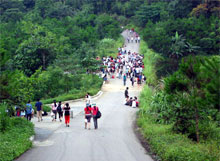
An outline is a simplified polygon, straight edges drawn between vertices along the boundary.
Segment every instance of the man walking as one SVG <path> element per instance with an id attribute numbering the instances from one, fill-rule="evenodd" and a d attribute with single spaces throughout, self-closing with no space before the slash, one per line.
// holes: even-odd
<path id="1" fill-rule="evenodd" d="M 42 104 L 43 105 L 41 101 L 40 103 L 40 99 L 37 99 L 37 101 L 35 105 L 35 106 L 37 110 L 37 112 L 38 122 L 43 121 L 42 116 L 42 112 L 43 108 Z"/>
<path id="2" fill-rule="evenodd" d="M 127 86 L 124 94 L 125 94 L 125 97 L 126 99 L 129 98 L 129 93 L 128 92 L 129 88 Z"/>
<path id="3" fill-rule="evenodd" d="M 132 74 L 130 81 L 131 79 L 132 86 L 134 86 L 134 79 L 135 79 L 133 75 Z"/>

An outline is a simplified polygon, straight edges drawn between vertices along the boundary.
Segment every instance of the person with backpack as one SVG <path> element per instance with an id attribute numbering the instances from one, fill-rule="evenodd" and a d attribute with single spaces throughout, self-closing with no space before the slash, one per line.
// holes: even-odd
<path id="1" fill-rule="evenodd" d="M 60 100 L 57 107 L 57 111 L 59 118 L 60 122 L 62 122 L 63 113 L 62 106 L 61 108 L 62 104 Z"/>
<path id="2" fill-rule="evenodd" d="M 52 108 L 53 117 L 52 121 L 56 121 L 57 113 L 57 106 L 56 101 L 55 99 L 52 105 L 51 104 Z"/>
<path id="3" fill-rule="evenodd" d="M 88 126 L 88 130 L 90 130 L 90 123 L 92 115 L 92 110 L 91 105 L 87 103 L 85 109 L 84 107 L 85 117 L 85 129 L 87 129 L 87 124 Z"/>
<path id="4" fill-rule="evenodd" d="M 98 129 L 98 121 L 97 121 L 99 116 L 97 116 L 97 114 L 99 110 L 99 109 L 96 105 L 96 103 L 93 103 L 92 106 L 92 113 L 94 125 L 95 130 L 96 129 Z"/>
<path id="5" fill-rule="evenodd" d="M 63 107 L 64 111 L 65 121 L 66 127 L 69 127 L 70 119 L 70 108 L 69 103 L 66 103 L 64 109 Z"/>
<path id="6" fill-rule="evenodd" d="M 32 113 L 32 105 L 30 103 L 30 99 L 26 105 L 26 116 L 28 121 L 31 121 Z"/>

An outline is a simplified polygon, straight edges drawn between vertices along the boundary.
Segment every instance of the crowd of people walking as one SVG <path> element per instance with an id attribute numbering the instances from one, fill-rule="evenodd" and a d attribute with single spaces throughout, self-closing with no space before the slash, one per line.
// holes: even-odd
<path id="1" fill-rule="evenodd" d="M 140 35 L 139 37 L 138 33 L 135 32 L 133 28 L 129 30 L 129 29 L 126 30 L 127 36 L 127 43 L 140 43 Z"/>
<path id="2" fill-rule="evenodd" d="M 127 50 L 126 44 L 118 49 L 118 53 L 116 59 L 111 56 L 102 58 L 102 63 L 103 61 L 104 68 L 101 69 L 102 77 L 105 83 L 107 82 L 108 78 L 113 79 L 118 79 L 122 80 L 123 85 L 126 87 L 125 91 L 124 96 L 125 94 L 125 100 L 124 104 L 130 106 L 134 108 L 140 106 L 136 96 L 132 97 L 129 96 L 129 87 L 127 87 L 128 83 L 128 80 L 130 80 L 130 85 L 134 88 L 135 84 L 140 85 L 146 80 L 146 78 L 143 73 L 144 66 L 143 61 L 144 56 L 134 52 L 129 51 L 131 50 Z M 101 116 L 101 113 L 95 102 L 92 102 L 91 97 L 88 92 L 85 97 L 85 103 L 86 105 L 84 109 L 85 123 L 85 129 L 91 129 L 91 121 L 93 118 L 94 125 L 94 129 L 98 129 L 98 120 Z M 57 103 L 55 99 L 51 106 L 51 112 L 52 122 L 56 122 L 58 118 L 61 123 L 64 115 L 65 123 L 66 127 L 70 127 L 70 122 L 71 108 L 69 103 L 63 103 L 60 101 Z M 127 36 L 127 43 L 140 43 L 140 38 L 138 34 L 133 29 L 129 29 L 131 30 L 126 30 Z M 38 122 L 44 121 L 42 118 L 43 106 L 42 102 L 38 99 L 35 105 L 37 116 Z M 34 110 L 29 100 L 26 106 L 25 111 L 23 111 L 24 115 L 30 121 L 34 114 Z M 22 116 L 22 111 L 18 114 Z"/>
<path id="3" fill-rule="evenodd" d="M 98 107 L 97 107 L 95 102 L 94 101 L 91 105 L 91 97 L 88 92 L 86 96 L 85 95 L 85 99 L 86 107 L 84 108 L 85 120 L 85 129 L 91 129 L 91 125 L 90 125 L 92 117 L 93 119 L 94 125 L 94 129 L 98 129 L 98 119 L 102 116 L 100 116 L 101 114 Z M 56 121 L 57 119 L 57 115 L 58 113 L 59 121 L 62 122 L 63 114 L 64 114 L 65 121 L 66 127 L 70 127 L 70 115 L 71 109 L 69 105 L 69 103 L 65 103 L 62 107 L 62 105 L 61 101 L 57 104 L 55 99 L 53 103 L 51 106 L 52 111 L 51 112 L 52 121 Z"/>
<path id="4" fill-rule="evenodd" d="M 126 45 L 122 46 L 124 47 L 118 48 L 118 54 L 116 58 L 114 58 L 111 56 L 102 58 L 103 64 L 106 67 L 101 70 L 102 72 L 102 76 L 105 83 L 107 82 L 108 78 L 113 79 L 117 78 L 122 80 L 124 86 L 127 86 L 129 81 L 129 79 L 132 87 L 134 87 L 136 83 L 137 85 L 141 85 L 143 81 L 146 81 L 146 78 L 143 73 L 144 66 L 143 61 L 144 56 L 139 54 L 139 53 L 129 51 L 131 50 L 126 50 Z M 135 29 L 131 29 L 126 31 L 127 35 L 127 43 L 134 43 L 132 42 L 140 43 L 140 38 L 138 34 L 133 30 Z M 138 105 L 137 97 L 135 95 L 133 98 L 128 96 L 128 93 L 125 97 L 125 105 L 128 105 L 134 107 L 138 107 L 139 103 Z M 127 92 L 128 88 L 128 86 L 126 89 Z"/>

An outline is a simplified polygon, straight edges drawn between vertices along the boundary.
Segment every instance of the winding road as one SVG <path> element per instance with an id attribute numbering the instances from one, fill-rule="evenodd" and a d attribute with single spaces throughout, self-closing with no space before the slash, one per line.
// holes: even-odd
<path id="1" fill-rule="evenodd" d="M 94 130 L 92 121 L 92 130 L 84 130 L 84 116 L 82 112 L 79 112 L 70 122 L 70 127 L 65 127 L 64 123 L 56 122 L 51 122 L 51 118 L 45 118 L 44 121 L 39 123 L 34 120 L 36 135 L 33 145 L 33 148 L 24 153 L 23 155 L 16 159 L 16 161 L 152 161 L 151 157 L 146 152 L 140 143 L 135 134 L 133 129 L 133 125 L 138 109 L 129 107 L 124 105 L 124 92 L 125 88 L 123 85 L 122 79 L 111 79 L 109 83 L 104 85 L 102 89 L 103 93 L 95 102 L 102 113 L 102 118 L 98 120 L 99 124 L 99 130 Z M 141 86 L 132 87 L 128 79 L 129 93 L 132 96 L 138 96 L 142 88 Z M 127 44 L 126 51 L 130 50 L 132 52 L 138 52 L 139 48 L 139 44 L 134 43 Z M 76 107 L 79 111 L 83 111 L 85 103 L 80 101 L 69 104 L 72 108 Z M 126 38 L 126 31 L 121 34 Z"/>

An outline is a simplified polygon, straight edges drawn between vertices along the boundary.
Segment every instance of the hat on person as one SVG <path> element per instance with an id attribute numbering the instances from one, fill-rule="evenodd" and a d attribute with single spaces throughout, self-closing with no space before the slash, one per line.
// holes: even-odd
<path id="1" fill-rule="evenodd" d="M 89 107 L 91 105 L 88 103 L 86 103 L 86 107 Z"/>
<path id="2" fill-rule="evenodd" d="M 93 103 L 92 105 L 93 107 L 96 106 L 96 103 Z"/>

